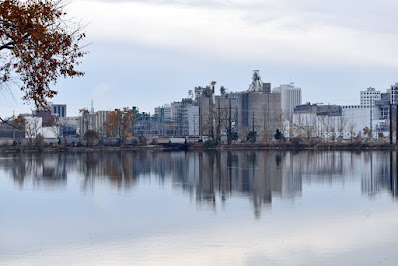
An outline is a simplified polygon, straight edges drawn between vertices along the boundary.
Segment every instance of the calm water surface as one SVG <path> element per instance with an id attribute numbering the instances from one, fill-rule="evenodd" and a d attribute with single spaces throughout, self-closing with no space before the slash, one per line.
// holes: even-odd
<path id="1" fill-rule="evenodd" d="M 234 151 L 230 152 L 171 152 L 120 152 L 45 154 L 41 155 L 23 154 L 0 155 L 0 265 L 178 265 L 396 265 L 398 260 L 398 196 L 397 154 L 388 152 L 292 152 Z"/>

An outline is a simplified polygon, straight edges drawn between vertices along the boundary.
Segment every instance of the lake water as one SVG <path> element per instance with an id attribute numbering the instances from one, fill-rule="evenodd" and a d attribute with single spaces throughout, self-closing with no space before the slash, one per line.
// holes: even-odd
<path id="1" fill-rule="evenodd" d="M 252 151 L 210 152 L 143 152 L 70 153 L 50 154 L 0 154 L 0 265 L 220 265 L 396 265 L 398 258 L 398 182 L 396 152 L 286 152 Z"/>

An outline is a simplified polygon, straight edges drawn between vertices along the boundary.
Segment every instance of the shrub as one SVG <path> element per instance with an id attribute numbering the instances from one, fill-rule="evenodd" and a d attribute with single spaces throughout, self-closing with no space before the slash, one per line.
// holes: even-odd
<path id="1" fill-rule="evenodd" d="M 138 144 L 141 145 L 146 145 L 147 144 L 147 140 L 145 136 L 138 136 L 137 141 L 138 139 Z"/>
<path id="2" fill-rule="evenodd" d="M 99 138 L 97 133 L 93 130 L 87 130 L 87 131 L 84 135 L 84 139 L 86 142 L 88 146 L 92 146 L 93 145 L 97 143 L 95 142 L 97 142 Z"/>
<path id="3" fill-rule="evenodd" d="M 296 147 L 298 147 L 300 144 L 300 139 L 298 138 L 291 138 L 290 140 L 291 146 Z"/>
<path id="4" fill-rule="evenodd" d="M 219 143 L 215 140 L 209 140 L 205 141 L 204 145 L 206 149 L 211 148 L 213 148 L 217 146 L 218 144 Z"/>
<path id="5" fill-rule="evenodd" d="M 36 145 L 40 151 L 44 144 L 44 138 L 40 133 L 38 134 L 37 135 L 35 141 L 36 143 Z"/>
<path id="6" fill-rule="evenodd" d="M 257 132 L 253 131 L 251 131 L 247 136 L 247 141 L 249 141 L 253 143 L 257 142 L 256 141 L 257 136 Z"/>

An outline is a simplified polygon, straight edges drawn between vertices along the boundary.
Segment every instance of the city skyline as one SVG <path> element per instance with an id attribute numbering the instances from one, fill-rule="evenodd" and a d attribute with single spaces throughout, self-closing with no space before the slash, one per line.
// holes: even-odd
<path id="1" fill-rule="evenodd" d="M 152 110 L 142 110 L 139 105 L 134 105 L 119 107 L 121 106 L 111 106 L 107 109 L 101 109 L 97 108 L 94 101 L 90 100 L 88 104 L 84 106 L 79 106 L 73 109 L 73 104 L 61 102 L 48 101 L 50 110 L 51 110 L 51 106 L 58 105 L 68 106 L 68 116 L 71 117 L 81 116 L 80 110 L 85 110 L 92 112 L 113 111 L 117 109 L 123 109 L 124 107 L 131 108 L 137 108 L 138 111 L 144 113 L 149 114 L 152 116 L 156 116 L 157 109 L 162 108 L 166 106 L 170 107 L 172 103 L 176 104 L 181 103 L 182 100 L 187 99 L 191 99 L 195 100 L 196 97 L 189 94 L 194 92 L 193 88 L 186 91 L 186 95 L 180 98 L 176 98 L 168 102 L 163 102 L 154 106 Z M 397 87 L 398 82 L 394 83 L 384 90 L 380 90 L 373 87 L 369 87 L 359 91 L 356 91 L 356 97 L 355 102 L 350 102 L 350 104 L 338 104 L 334 102 L 312 102 L 305 99 L 300 100 L 301 104 L 306 105 L 331 105 L 342 106 L 346 108 L 351 108 L 356 106 L 358 107 L 364 105 L 362 97 L 362 94 L 371 89 L 377 91 L 378 93 L 391 94 L 391 89 Z M 272 86 L 271 89 L 272 93 L 276 93 L 280 94 L 280 88 L 285 87 L 289 87 L 300 90 L 302 93 L 302 88 L 296 87 L 294 82 L 283 84 L 278 85 L 280 86 Z M 14 115 L 17 116 L 20 114 L 26 115 L 26 114 L 30 115 L 35 113 L 38 109 L 34 106 L 31 106 L 30 109 L 25 109 L 25 113 L 19 113 L 15 112 Z M 240 91 L 231 91 L 226 88 L 226 93 L 237 94 L 245 92 L 250 90 L 250 88 Z M 221 94 L 221 89 L 222 85 L 218 86 L 216 84 L 215 89 L 215 95 L 219 96 L 223 94 Z M 205 84 L 197 87 L 205 88 L 211 85 L 209 84 Z M 396 104 L 394 100 L 393 100 L 392 104 Z M 253 72 L 258 72 L 258 70 L 254 70 Z M 12 117 L 13 113 L 11 112 L 10 116 Z"/>
<path id="2" fill-rule="evenodd" d="M 260 68 L 264 82 L 271 82 L 274 87 L 294 81 L 296 85 L 302 88 L 304 101 L 323 102 L 327 99 L 332 103 L 344 105 L 357 103 L 357 91 L 370 87 L 383 91 L 396 82 L 395 69 L 398 61 L 394 53 L 395 33 L 393 11 L 398 4 L 388 1 L 382 1 L 376 5 L 372 1 L 350 2 L 316 3 L 312 1 L 263 3 L 259 1 L 154 1 L 87 1 L 73 0 L 67 9 L 71 16 L 82 19 L 82 23 L 87 25 L 86 29 L 89 55 L 84 59 L 80 68 L 86 72 L 85 78 L 62 80 L 54 87 L 60 93 L 50 101 L 58 103 L 68 103 L 71 111 L 90 106 L 93 99 L 97 110 L 107 110 L 119 107 L 137 105 L 143 111 L 152 112 L 154 107 L 185 97 L 188 90 L 200 85 L 205 85 L 214 80 L 232 91 L 246 90 L 250 83 L 251 70 Z M 22 104 L 20 92 L 15 88 L 10 88 L 11 93 L 3 90 L 1 114 L 9 117 L 13 109 L 17 113 L 28 112 L 30 106 Z"/>

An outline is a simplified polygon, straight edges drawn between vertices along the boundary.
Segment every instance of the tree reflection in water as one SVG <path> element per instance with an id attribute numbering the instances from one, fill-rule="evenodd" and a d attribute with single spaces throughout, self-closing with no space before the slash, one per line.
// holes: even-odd
<path id="1" fill-rule="evenodd" d="M 360 180 L 362 193 L 370 197 L 387 192 L 395 198 L 398 194 L 398 161 L 396 152 L 319 152 L 315 151 L 295 152 L 273 151 L 177 152 L 163 152 L 140 151 L 136 152 L 99 152 L 77 153 L 33 154 L 0 154 L 0 170 L 10 174 L 19 188 L 23 189 L 29 183 L 33 188 L 48 187 L 66 187 L 68 177 L 75 175 L 82 179 L 81 186 L 82 191 L 95 190 L 95 182 L 102 182 L 109 183 L 114 189 L 127 191 L 136 185 L 138 179 L 157 178 L 160 184 L 171 183 L 175 189 L 181 189 L 200 205 L 216 207 L 234 196 L 248 198 L 252 203 L 254 210 L 255 217 L 261 217 L 261 210 L 265 207 L 271 207 L 273 199 L 278 198 L 294 199 L 301 196 L 303 183 L 317 183 L 329 185 L 336 183 L 343 183 L 350 180 Z"/>

